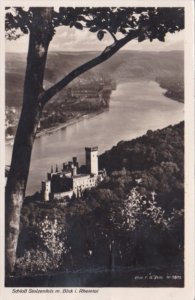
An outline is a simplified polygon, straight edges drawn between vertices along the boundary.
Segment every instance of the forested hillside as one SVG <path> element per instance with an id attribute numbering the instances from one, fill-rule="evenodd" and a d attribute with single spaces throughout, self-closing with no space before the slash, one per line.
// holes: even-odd
<path id="1" fill-rule="evenodd" d="M 62 271 L 67 272 L 77 272 L 82 270 L 83 274 L 93 273 L 96 281 L 91 280 L 91 286 L 98 286 L 98 279 L 103 273 L 109 275 L 109 286 L 130 286 L 143 285 L 162 286 L 166 283 L 171 286 L 183 286 L 184 223 L 184 180 L 183 176 L 184 150 L 184 122 L 158 131 L 148 131 L 146 135 L 131 141 L 122 141 L 116 146 L 100 156 L 100 164 L 107 169 L 107 177 L 97 187 L 83 193 L 81 198 L 64 199 L 61 203 L 55 201 L 48 204 L 41 202 L 41 197 L 38 193 L 31 197 L 28 197 L 22 210 L 20 239 L 18 248 L 17 273 L 23 275 Z M 136 274 L 144 276 L 150 274 L 162 276 L 163 280 L 157 281 L 151 279 L 149 283 L 144 279 L 138 283 L 134 280 Z M 177 275 L 179 279 L 174 281 L 170 278 Z M 86 277 L 86 285 L 90 283 Z M 123 278 L 122 284 L 119 278 Z"/>
<path id="2" fill-rule="evenodd" d="M 81 76 L 81 80 L 84 78 L 90 80 L 94 78 L 102 76 L 106 78 L 106 77 L 110 76 L 118 82 L 123 82 L 131 80 L 155 80 L 159 77 L 159 83 L 166 81 L 166 77 L 172 80 L 180 73 L 179 84 L 182 88 L 183 84 L 184 62 L 183 51 L 155 52 L 121 51 L 108 61 L 92 70 L 89 71 Z M 45 75 L 45 88 L 56 82 L 73 69 L 83 63 L 91 59 L 98 54 L 95 52 L 50 52 L 48 55 L 48 60 Z M 22 90 L 25 71 L 25 54 L 13 53 L 6 53 L 6 105 L 11 106 L 20 106 L 22 99 Z M 57 98 L 63 98 L 63 91 L 57 95 Z M 177 84 L 171 89 L 178 89 Z"/>
<path id="3" fill-rule="evenodd" d="M 129 188 L 132 188 L 136 186 L 137 190 L 143 195 L 155 191 L 156 193 L 156 201 L 164 208 L 166 213 L 169 213 L 173 208 L 178 209 L 183 209 L 184 185 L 184 123 L 182 122 L 177 125 L 168 127 L 164 129 L 153 131 L 149 130 L 146 135 L 131 141 L 122 141 L 99 157 L 100 165 L 101 167 L 105 167 L 108 173 L 108 177 L 102 185 L 109 187 L 113 190 L 118 189 L 124 192 L 127 192 Z"/>

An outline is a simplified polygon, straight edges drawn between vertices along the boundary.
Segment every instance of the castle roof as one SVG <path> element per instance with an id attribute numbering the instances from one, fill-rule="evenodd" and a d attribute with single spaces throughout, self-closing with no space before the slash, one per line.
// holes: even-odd
<path id="1" fill-rule="evenodd" d="M 98 151 L 98 147 L 96 146 L 92 147 L 85 147 L 85 150 L 88 151 Z"/>

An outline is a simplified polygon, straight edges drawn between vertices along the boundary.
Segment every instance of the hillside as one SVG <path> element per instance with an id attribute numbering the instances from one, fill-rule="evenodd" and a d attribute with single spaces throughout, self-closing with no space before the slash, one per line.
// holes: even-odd
<path id="1" fill-rule="evenodd" d="M 108 175 L 97 187 L 90 190 L 86 190 L 80 198 L 64 199 L 60 201 L 42 202 L 39 193 L 27 198 L 22 209 L 21 224 L 21 230 L 17 254 L 17 266 L 16 273 L 21 286 L 29 285 L 28 275 L 33 281 L 33 286 L 40 286 L 40 281 L 51 282 L 55 285 L 68 286 L 81 285 L 81 281 L 77 281 L 78 276 L 83 277 L 82 286 L 140 286 L 144 287 L 155 286 L 166 286 L 183 287 L 184 219 L 184 180 L 183 176 L 184 158 L 184 122 L 156 131 L 150 131 L 145 135 L 131 141 L 121 141 L 114 147 L 100 156 L 100 165 L 107 168 Z M 60 278 L 67 278 L 67 274 L 71 277 L 71 281 L 64 281 L 59 283 Z M 154 276 L 160 276 L 162 280 L 156 280 Z M 151 279 L 147 278 L 150 273 Z M 139 280 L 135 279 L 138 274 Z"/>
<path id="2" fill-rule="evenodd" d="M 169 126 L 163 129 L 154 131 L 148 130 L 147 134 L 143 136 L 130 141 L 122 141 L 99 157 L 99 161 L 100 167 L 105 167 L 108 173 L 108 178 L 106 183 L 103 183 L 103 187 L 111 188 L 113 190 L 122 189 L 125 193 L 131 186 L 131 188 L 136 186 L 141 194 L 144 195 L 155 190 L 157 203 L 164 208 L 166 213 L 170 212 L 173 209 L 183 209 L 184 205 L 183 201 L 184 193 L 184 121 L 174 126 Z"/>
<path id="3" fill-rule="evenodd" d="M 157 52 L 123 51 L 119 52 L 109 60 L 94 69 L 87 72 L 80 77 L 82 78 L 89 79 L 98 76 L 111 77 L 118 82 L 124 81 L 141 79 L 156 80 L 157 77 L 162 78 L 173 78 L 178 74 L 180 74 L 182 84 L 183 78 L 184 60 L 183 51 Z M 77 52 L 73 53 L 67 52 L 49 52 L 45 75 L 45 88 L 60 79 L 66 74 L 79 65 L 95 57 L 99 53 L 93 52 Z M 22 97 L 22 89 L 25 71 L 26 58 L 26 54 L 10 53 L 6 53 L 6 104 L 9 106 L 20 106 Z M 63 91 L 57 97 L 59 98 L 63 96 Z"/>
<path id="4" fill-rule="evenodd" d="M 183 121 L 177 125 L 173 126 L 171 125 L 164 129 L 160 129 L 155 131 L 148 130 L 146 135 L 137 138 L 130 141 L 121 141 L 115 146 L 111 149 L 102 154 L 99 158 L 100 167 L 105 167 L 109 174 L 115 170 L 121 170 L 124 166 L 127 170 L 132 171 L 137 170 L 142 171 L 160 164 L 165 161 L 177 163 L 179 166 L 183 165 L 183 151 L 184 143 L 183 145 L 184 128 Z"/>

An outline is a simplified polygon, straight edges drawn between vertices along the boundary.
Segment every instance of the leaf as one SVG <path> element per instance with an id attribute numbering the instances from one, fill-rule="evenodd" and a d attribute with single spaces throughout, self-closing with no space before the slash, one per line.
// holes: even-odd
<path id="1" fill-rule="evenodd" d="M 101 30 L 97 33 L 97 36 L 100 41 L 101 40 L 103 39 L 105 32 Z"/>
<path id="2" fill-rule="evenodd" d="M 28 28 L 23 26 L 22 28 L 21 26 L 21 30 L 24 34 L 28 34 Z"/>
<path id="3" fill-rule="evenodd" d="M 174 33 L 175 31 L 175 29 L 171 28 L 169 30 L 170 33 Z"/>
<path id="4" fill-rule="evenodd" d="M 98 30 L 99 29 L 95 26 L 92 27 L 88 30 L 92 32 L 97 32 Z"/>
<path id="5" fill-rule="evenodd" d="M 83 30 L 83 25 L 81 23 L 77 22 L 73 25 L 78 29 Z"/>
<path id="6" fill-rule="evenodd" d="M 86 21 L 85 17 L 81 15 L 76 18 L 80 21 Z"/>
<path id="7" fill-rule="evenodd" d="M 138 37 L 138 42 L 141 42 L 145 40 L 145 35 L 144 34 L 140 34 Z"/>
<path id="8" fill-rule="evenodd" d="M 164 35 L 160 35 L 157 37 L 159 41 L 164 42 L 165 40 L 165 39 Z"/>
<path id="9" fill-rule="evenodd" d="M 74 26 L 74 22 L 71 21 L 69 25 L 70 25 L 70 29 L 71 28 Z"/>
<path id="10" fill-rule="evenodd" d="M 122 28 L 120 28 L 120 32 L 124 34 L 128 33 L 127 32 L 126 29 Z"/>
<path id="11" fill-rule="evenodd" d="M 92 27 L 90 26 L 94 25 L 94 20 L 88 20 L 86 23 L 87 28 L 88 27 Z"/>

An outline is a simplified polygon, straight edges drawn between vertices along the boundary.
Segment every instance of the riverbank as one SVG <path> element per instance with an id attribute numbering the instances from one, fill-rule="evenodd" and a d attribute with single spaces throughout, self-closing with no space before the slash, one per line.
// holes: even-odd
<path id="1" fill-rule="evenodd" d="M 41 136 L 49 134 L 53 134 L 53 133 L 66 128 L 69 126 L 73 125 L 84 120 L 85 119 L 89 119 L 94 117 L 104 112 L 109 110 L 109 108 L 101 108 L 101 109 L 95 112 L 93 112 L 88 114 L 87 115 L 85 111 L 85 113 L 80 115 L 81 116 L 74 117 L 68 121 L 64 123 L 58 125 L 47 129 L 43 129 L 41 132 L 37 133 L 36 138 L 40 138 Z"/>
<path id="2" fill-rule="evenodd" d="M 49 135 L 54 133 L 60 130 L 62 130 L 68 127 L 84 120 L 92 118 L 104 112 L 109 110 L 109 108 L 102 108 L 97 111 L 89 113 L 84 112 L 82 115 L 82 113 L 78 116 L 72 118 L 66 122 L 65 123 L 61 123 L 57 125 L 56 126 L 41 130 L 41 131 L 36 134 L 36 139 L 46 135 Z M 12 146 L 14 141 L 14 137 L 12 138 L 6 139 L 5 145 L 10 145 Z"/>
<path id="3" fill-rule="evenodd" d="M 174 77 L 163 78 L 159 77 L 154 80 L 159 84 L 161 88 L 165 90 L 164 95 L 166 97 L 174 101 L 177 101 L 181 103 L 184 103 L 184 78 L 180 76 L 178 76 Z"/>

